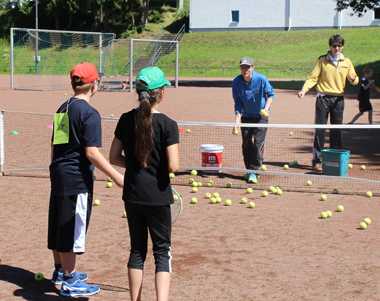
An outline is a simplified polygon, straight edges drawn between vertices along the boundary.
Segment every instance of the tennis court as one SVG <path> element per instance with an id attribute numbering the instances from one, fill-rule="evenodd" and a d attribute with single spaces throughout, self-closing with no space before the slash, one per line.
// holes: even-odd
<path id="1" fill-rule="evenodd" d="M 314 185 L 301 192 L 285 189 L 282 196 L 272 194 L 261 198 L 261 191 L 271 185 L 282 185 L 278 179 L 292 177 L 288 175 L 269 179 L 248 194 L 237 177 L 196 176 L 203 184 L 197 193 L 192 193 L 188 182 L 190 175 L 184 171 L 174 179 L 177 183 L 176 188 L 184 196 L 184 209 L 173 228 L 173 271 L 171 300 L 380 300 L 380 266 L 377 253 L 380 246 L 378 235 L 380 229 L 379 196 L 370 198 L 358 193 L 330 193 L 326 201 L 321 202 L 314 174 L 308 173 L 311 145 L 304 144 L 297 159 L 302 167 L 291 172 L 301 174 L 299 185 L 302 189 L 307 179 L 313 178 Z M 1 196 L 0 261 L 0 300 L 60 300 L 47 281 L 34 282 L 34 273 L 41 272 L 50 277 L 52 266 L 51 253 L 46 249 L 48 198 L 50 186 L 46 171 L 49 160 L 50 116 L 64 97 L 65 91 L 46 92 L 12 91 L 3 88 L 1 92 L 0 106 L 6 112 L 6 166 L 13 175 L 0 178 Z M 123 208 L 120 188 L 105 188 L 105 181 L 96 181 L 95 196 L 102 204 L 94 209 L 88 237 L 87 252 L 78 262 L 78 269 L 88 271 L 91 282 L 100 284 L 104 290 L 92 300 L 124 300 L 129 298 L 126 264 L 129 253 L 128 230 L 126 220 L 122 218 Z M 191 88 L 167 89 L 166 98 L 159 109 L 178 120 L 228 122 L 233 121 L 231 91 L 227 88 Z M 240 137 L 232 137 L 227 129 L 203 129 L 192 127 L 191 133 L 180 134 L 185 149 L 190 149 L 183 162 L 190 157 L 189 166 L 193 162 L 200 164 L 199 143 L 211 142 L 221 143 L 225 146 L 238 144 L 229 156 L 226 150 L 225 165 L 241 167 L 241 154 L 235 155 L 240 146 Z M 315 98 L 311 95 L 302 100 L 296 99 L 294 91 L 278 91 L 270 121 L 274 123 L 312 123 Z M 97 94 L 93 102 L 105 119 L 103 123 L 106 154 L 117 117 L 135 105 L 135 94 L 114 92 Z M 370 148 L 371 157 L 357 157 L 350 175 L 376 181 L 379 174 L 378 135 L 374 135 L 373 144 L 355 145 L 363 151 Z M 281 165 L 290 160 L 289 149 L 294 146 L 297 135 L 289 136 L 287 132 L 272 135 L 286 140 L 272 141 L 265 150 L 269 157 L 268 172 L 282 173 Z M 144 300 L 152 300 L 154 295 L 153 258 L 148 254 L 143 294 Z M 204 197 L 206 192 L 219 192 L 223 199 L 232 199 L 232 206 L 213 205 Z M 346 97 L 345 121 L 349 121 L 357 109 L 356 100 Z M 358 230 L 359 221 L 368 216 L 374 221 L 366 230 Z M 244 196 L 256 203 L 256 208 L 249 209 L 238 201 Z M 380 105 L 374 100 L 374 122 L 379 123 Z M 331 209 L 333 216 L 327 219 L 319 219 L 320 212 Z M 210 177 L 218 184 L 211 188 L 205 185 Z M 338 214 L 334 209 L 341 203 L 346 210 Z M 196 205 L 189 204 L 191 197 L 197 197 L 199 201 Z M 227 182 L 232 182 L 234 188 L 223 188 Z M 365 191 L 370 180 L 359 186 Z M 5 87 L 6 77 L 2 77 L 0 87 Z M 358 167 L 363 164 L 367 166 L 365 172 Z M 329 186 L 332 190 L 337 184 L 331 181 Z M 279 158 L 277 165 L 273 163 L 275 157 Z M 9 135 L 15 129 L 18 135 Z M 353 186 L 349 180 L 345 186 Z M 185 123 L 183 128 L 191 128 Z M 278 144 L 289 147 L 280 148 Z"/>

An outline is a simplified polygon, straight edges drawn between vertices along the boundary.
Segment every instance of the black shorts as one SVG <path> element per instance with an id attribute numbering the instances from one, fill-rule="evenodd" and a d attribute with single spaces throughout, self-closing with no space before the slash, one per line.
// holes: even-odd
<path id="1" fill-rule="evenodd" d="M 87 192 L 69 196 L 55 196 L 51 192 L 49 208 L 48 231 L 48 247 L 49 249 L 61 252 L 72 252 L 80 254 L 85 252 L 85 244 L 86 234 L 91 214 L 92 202 L 92 193 Z"/>

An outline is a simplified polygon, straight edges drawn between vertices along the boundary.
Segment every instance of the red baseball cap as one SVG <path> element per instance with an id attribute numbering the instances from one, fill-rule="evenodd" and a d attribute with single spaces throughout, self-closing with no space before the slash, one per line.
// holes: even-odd
<path id="1" fill-rule="evenodd" d="M 81 82 L 85 84 L 91 83 L 95 81 L 95 80 L 99 80 L 99 76 L 95 65 L 91 63 L 87 62 L 82 62 L 82 63 L 75 65 L 71 71 L 70 72 L 70 76 L 71 78 L 76 77 L 80 78 Z"/>

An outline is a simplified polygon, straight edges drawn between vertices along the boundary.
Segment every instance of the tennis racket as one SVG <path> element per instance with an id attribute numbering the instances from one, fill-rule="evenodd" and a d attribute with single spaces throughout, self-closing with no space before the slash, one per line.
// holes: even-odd
<path id="1" fill-rule="evenodd" d="M 183 206 L 182 195 L 178 192 L 172 187 L 171 190 L 172 188 L 173 199 L 171 205 L 170 204 L 171 210 L 171 214 L 172 224 L 174 224 L 181 213 L 183 209 Z"/>

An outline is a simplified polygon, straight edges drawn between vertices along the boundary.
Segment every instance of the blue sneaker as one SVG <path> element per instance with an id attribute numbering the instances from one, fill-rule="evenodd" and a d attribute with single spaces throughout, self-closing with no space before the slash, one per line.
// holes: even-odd
<path id="1" fill-rule="evenodd" d="M 85 282 L 80 280 L 79 277 L 78 273 L 74 273 L 73 276 L 68 277 L 64 277 L 61 288 L 60 293 L 61 296 L 68 297 L 84 297 L 94 295 L 100 292 L 100 287 L 97 285 L 92 284 L 88 284 Z"/>
<path id="2" fill-rule="evenodd" d="M 57 285 L 61 285 L 63 281 L 64 275 L 63 271 L 61 270 L 54 270 L 51 281 L 52 281 L 53 284 Z M 85 281 L 88 279 L 88 275 L 86 273 L 82 272 L 75 272 L 78 276 L 78 277 L 81 281 Z"/>
<path id="3" fill-rule="evenodd" d="M 257 184 L 258 180 L 257 182 L 257 177 L 255 173 L 253 172 L 251 172 L 247 174 L 247 181 L 248 183 L 252 183 Z"/>

